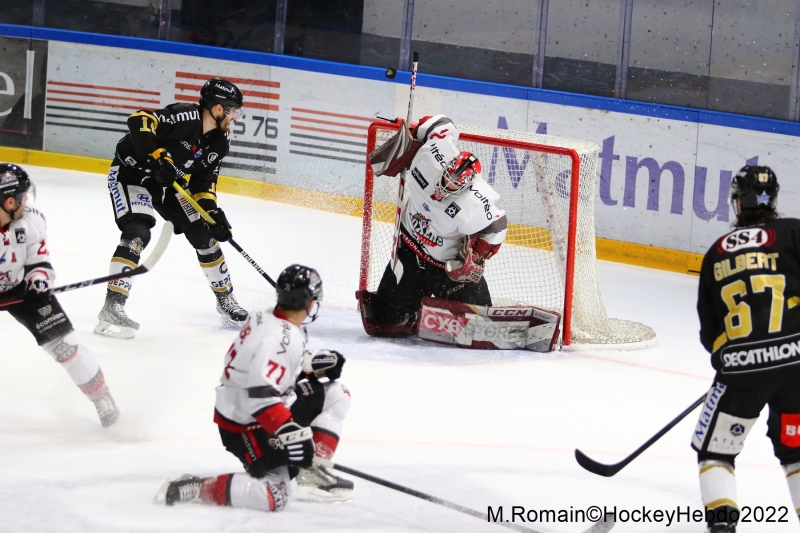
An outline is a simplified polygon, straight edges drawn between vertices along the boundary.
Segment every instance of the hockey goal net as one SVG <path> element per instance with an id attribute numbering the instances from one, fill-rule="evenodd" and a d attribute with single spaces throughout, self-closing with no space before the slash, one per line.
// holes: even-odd
<path id="1" fill-rule="evenodd" d="M 482 163 L 483 177 L 500 195 L 499 206 L 505 210 L 509 223 L 508 235 L 498 254 L 487 262 L 485 275 L 495 306 L 528 304 L 560 312 L 563 317 L 562 344 L 647 344 L 656 338 L 652 328 L 638 322 L 608 318 L 597 281 L 594 218 L 595 174 L 599 147 L 591 142 L 518 131 L 460 125 L 459 148 L 473 152 Z M 391 254 L 398 191 L 399 177 L 374 176 L 371 166 L 366 164 L 360 290 L 376 291 Z M 397 125 L 377 120 L 369 128 L 367 153 L 382 145 L 397 131 Z"/>

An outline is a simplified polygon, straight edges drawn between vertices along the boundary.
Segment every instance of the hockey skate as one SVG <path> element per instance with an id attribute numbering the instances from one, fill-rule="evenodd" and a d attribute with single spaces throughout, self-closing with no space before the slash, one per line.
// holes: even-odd
<path id="1" fill-rule="evenodd" d="M 161 487 L 153 500 L 157 503 L 164 503 L 169 506 L 179 503 L 186 503 L 200 501 L 201 488 L 205 478 L 188 474 L 185 474 L 177 478 L 168 479 Z"/>
<path id="2" fill-rule="evenodd" d="M 297 484 L 295 495 L 297 501 L 333 503 L 348 503 L 352 501 L 354 485 L 352 481 L 337 476 L 324 466 L 314 464 L 312 467 L 300 469 L 298 474 L 294 480 Z"/>
<path id="3" fill-rule="evenodd" d="M 107 428 L 114 424 L 118 419 L 120 414 L 118 407 L 110 394 L 106 395 L 108 396 L 94 402 L 93 402 L 97 411 L 101 424 L 105 428 Z"/>
<path id="4" fill-rule="evenodd" d="M 133 339 L 140 324 L 132 320 L 126 315 L 124 307 L 127 297 L 120 293 L 108 290 L 105 303 L 98 316 L 99 322 L 95 328 L 93 333 L 113 338 L 124 339 Z"/>
<path id="5" fill-rule="evenodd" d="M 232 291 L 222 293 L 215 293 L 217 304 L 216 308 L 222 319 L 223 325 L 241 327 L 248 317 L 248 312 L 240 306 Z"/>

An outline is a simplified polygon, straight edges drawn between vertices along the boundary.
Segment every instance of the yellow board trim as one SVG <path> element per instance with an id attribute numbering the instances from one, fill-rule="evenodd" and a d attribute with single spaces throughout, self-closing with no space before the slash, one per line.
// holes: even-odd
<path id="1" fill-rule="evenodd" d="M 226 176 L 219 176 L 217 191 L 289 204 L 358 217 L 362 217 L 363 207 L 362 199 L 266 183 Z M 682 273 L 698 275 L 704 255 L 693 253 L 597 237 L 596 246 L 598 259 Z M 107 175 L 111 160 L 14 148 L 0 147 L 0 161 L 96 173 Z M 515 244 L 515 231 L 547 231 L 540 228 L 532 228 L 511 224 L 507 243 Z M 379 213 L 389 213 L 384 216 L 378 214 L 379 220 L 389 216 L 393 220 L 395 205 L 377 203 L 374 209 Z M 800 305 L 800 297 L 795 301 Z"/>

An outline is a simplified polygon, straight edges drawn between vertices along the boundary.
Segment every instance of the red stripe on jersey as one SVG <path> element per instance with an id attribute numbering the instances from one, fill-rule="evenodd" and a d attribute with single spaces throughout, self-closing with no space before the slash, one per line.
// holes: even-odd
<path id="1" fill-rule="evenodd" d="M 249 426 L 237 423 L 226 418 L 217 411 L 215 409 L 214 416 L 214 421 L 220 428 L 230 432 L 242 434 L 258 426 L 255 424 Z"/>
<path id="2" fill-rule="evenodd" d="M 254 416 L 254 417 L 264 429 L 270 433 L 276 433 L 277 430 L 292 417 L 291 411 L 285 407 L 284 403 L 279 403 L 269 407 Z"/>
<path id="3" fill-rule="evenodd" d="M 319 428 L 312 428 L 313 438 L 315 445 L 315 455 L 316 455 L 325 459 L 331 459 L 333 456 L 338 446 L 339 438 L 335 435 Z"/>

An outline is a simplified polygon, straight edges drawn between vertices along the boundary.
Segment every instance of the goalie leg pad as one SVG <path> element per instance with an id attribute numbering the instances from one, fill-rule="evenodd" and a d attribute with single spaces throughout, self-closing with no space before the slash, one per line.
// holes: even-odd
<path id="1" fill-rule="evenodd" d="M 532 351 L 551 351 L 558 338 L 560 317 L 558 313 L 533 307 L 489 307 L 427 297 L 422 300 L 418 332 L 419 337 L 430 341 L 470 348 L 489 349 L 528 349 Z"/>

